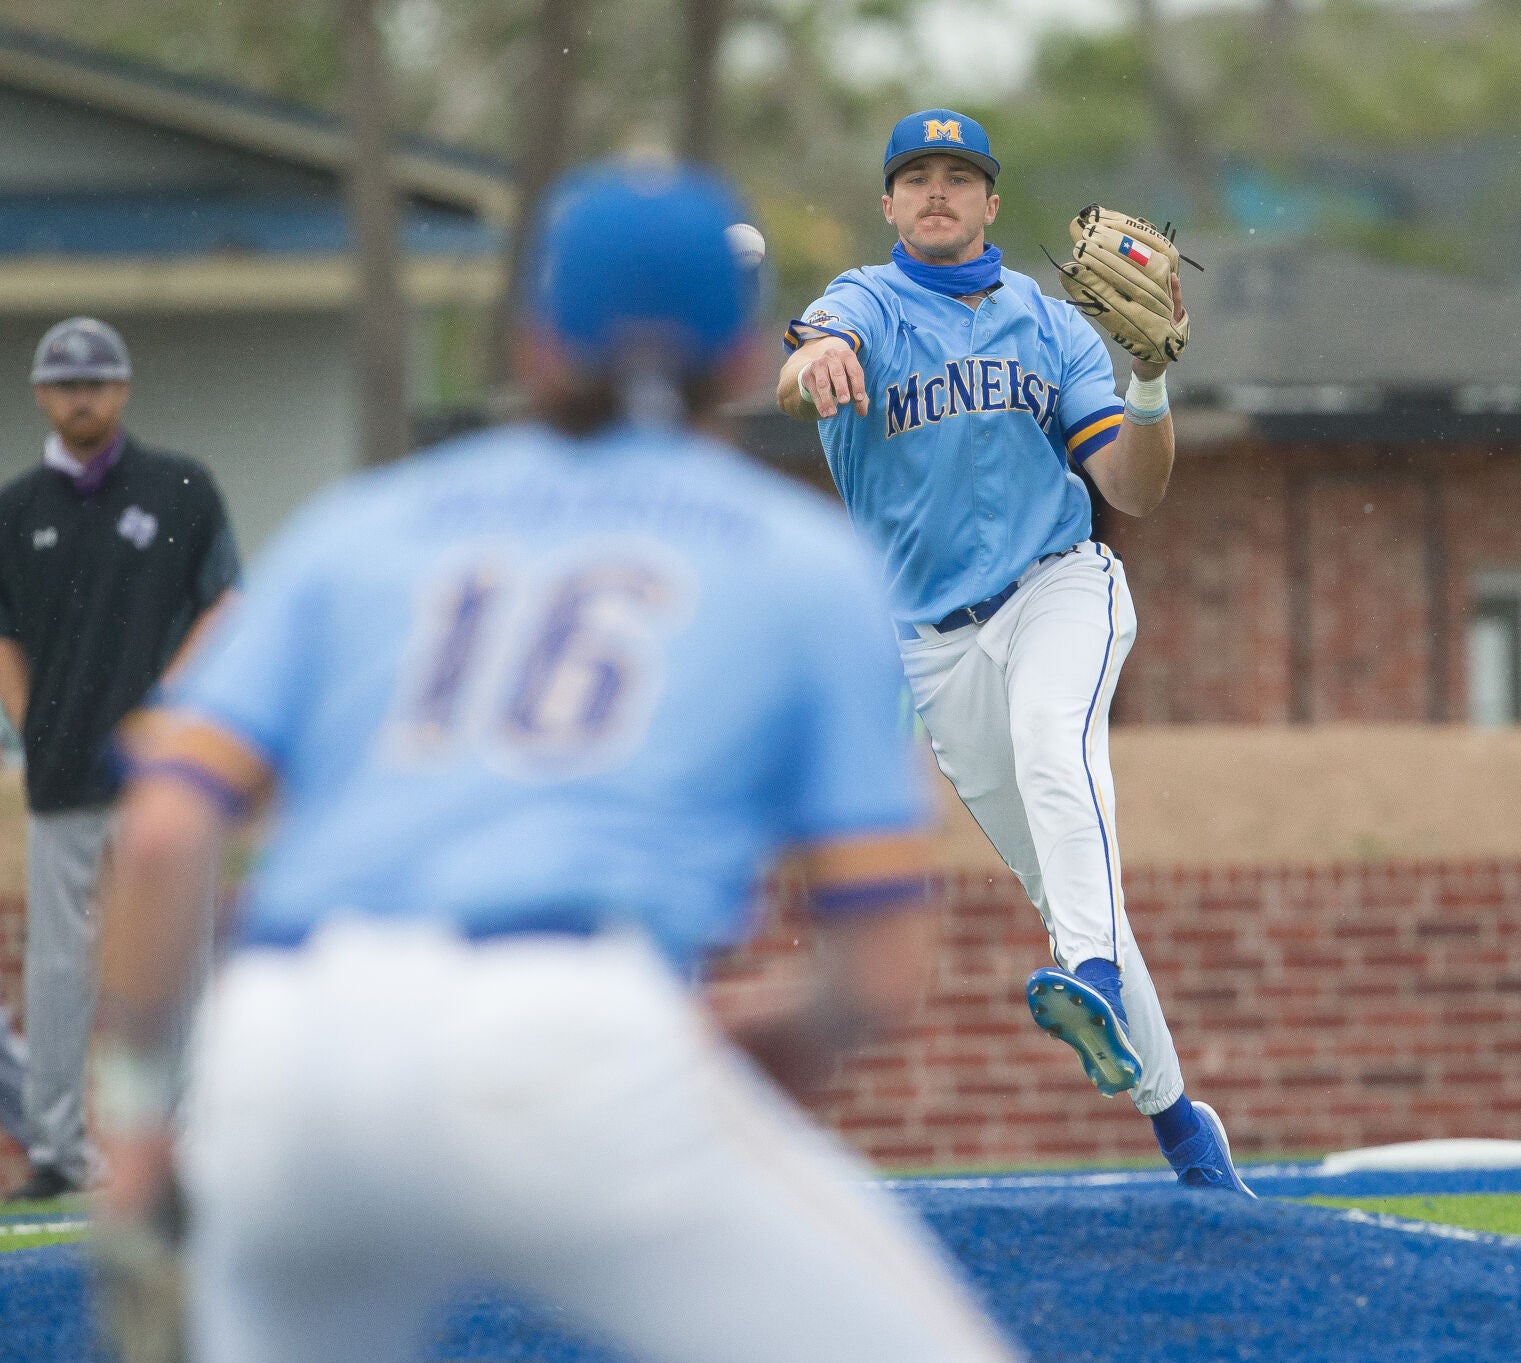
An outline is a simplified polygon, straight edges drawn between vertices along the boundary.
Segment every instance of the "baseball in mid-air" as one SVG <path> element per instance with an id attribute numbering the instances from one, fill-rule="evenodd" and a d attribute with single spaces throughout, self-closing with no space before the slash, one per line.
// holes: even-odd
<path id="1" fill-rule="evenodd" d="M 764 237 L 758 229 L 747 223 L 736 223 L 726 228 L 726 235 L 730 248 L 739 264 L 746 269 L 753 269 L 759 266 L 765 257 L 766 246 Z"/>

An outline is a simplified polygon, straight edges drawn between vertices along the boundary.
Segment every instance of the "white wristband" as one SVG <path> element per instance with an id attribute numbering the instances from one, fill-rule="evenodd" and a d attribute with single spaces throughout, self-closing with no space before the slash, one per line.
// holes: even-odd
<path id="1" fill-rule="evenodd" d="M 1165 372 L 1151 380 L 1142 379 L 1132 372 L 1125 399 L 1125 418 L 1135 424 L 1148 425 L 1158 423 L 1170 411 Z"/>
<path id="2" fill-rule="evenodd" d="M 814 394 L 804 385 L 804 377 L 805 370 L 800 370 L 797 376 L 800 396 L 803 402 L 811 406 L 816 406 L 816 400 Z"/>
<path id="3" fill-rule="evenodd" d="M 157 1128 L 168 1122 L 173 1111 L 176 1087 L 174 1067 L 166 1052 L 145 1052 L 114 1039 L 104 1039 L 96 1044 L 93 1067 L 95 1083 L 94 1100 L 95 1117 L 102 1130 L 120 1136 L 132 1136 Z"/>

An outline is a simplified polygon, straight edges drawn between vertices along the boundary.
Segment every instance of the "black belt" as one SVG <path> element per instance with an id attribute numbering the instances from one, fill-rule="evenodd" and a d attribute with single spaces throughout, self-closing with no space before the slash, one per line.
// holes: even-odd
<path id="1" fill-rule="evenodd" d="M 1016 579 L 998 592 L 974 604 L 958 608 L 937 621 L 929 622 L 929 627 L 942 634 L 975 624 L 985 624 L 1017 591 L 1021 579 Z M 921 637 L 915 625 L 897 621 L 898 637 L 906 640 Z M 1076 545 L 1073 548 L 1041 556 L 1030 567 L 1075 551 Z"/>
<path id="2" fill-rule="evenodd" d="M 463 921 L 419 918 L 389 919 L 374 915 L 363 915 L 362 921 L 375 924 L 398 923 L 403 926 L 432 926 L 474 943 L 510 936 L 564 936 L 581 938 L 596 936 L 617 925 L 618 921 L 596 906 L 574 902 L 562 904 L 549 904 L 500 918 L 487 914 L 479 918 Z M 237 939 L 240 946 L 297 950 L 303 948 L 314 932 L 334 921 L 328 917 L 318 921 L 289 925 L 262 925 L 246 928 Z"/>

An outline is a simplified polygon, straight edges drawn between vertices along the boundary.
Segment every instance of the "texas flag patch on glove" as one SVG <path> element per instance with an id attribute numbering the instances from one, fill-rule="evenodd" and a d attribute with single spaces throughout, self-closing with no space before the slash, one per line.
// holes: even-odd
<path id="1" fill-rule="evenodd" d="M 1119 246 L 1119 254 L 1129 259 L 1138 266 L 1144 268 L 1150 263 L 1151 256 L 1149 252 L 1139 245 L 1130 236 L 1122 236 Z"/>

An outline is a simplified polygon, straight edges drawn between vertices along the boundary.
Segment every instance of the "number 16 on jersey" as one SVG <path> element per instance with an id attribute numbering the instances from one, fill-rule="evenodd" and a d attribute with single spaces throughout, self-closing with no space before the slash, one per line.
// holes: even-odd
<path id="1" fill-rule="evenodd" d="M 545 563 L 498 549 L 478 554 L 436 577 L 419 596 L 386 740 L 397 761 L 412 767 L 479 757 L 518 779 L 549 780 L 587 776 L 615 765 L 642 740 L 665 680 L 665 642 L 691 614 L 690 573 L 663 545 L 593 541 Z"/>

